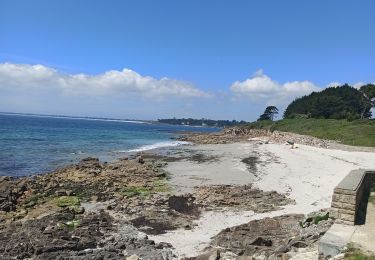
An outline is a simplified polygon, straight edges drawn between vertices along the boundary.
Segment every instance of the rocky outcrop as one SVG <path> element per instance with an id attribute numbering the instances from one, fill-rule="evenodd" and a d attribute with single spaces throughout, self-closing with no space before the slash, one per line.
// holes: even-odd
<path id="1" fill-rule="evenodd" d="M 196 221 L 203 210 L 252 210 L 256 212 L 265 212 L 275 210 L 282 206 L 293 202 L 285 195 L 274 192 L 264 192 L 249 185 L 236 186 L 224 185 L 197 187 L 192 194 L 173 195 L 166 181 L 167 175 L 163 168 L 167 162 L 163 158 L 140 155 L 131 159 L 127 158 L 109 163 L 103 163 L 95 158 L 87 158 L 76 164 L 60 169 L 48 174 L 16 179 L 7 177 L 0 177 L 0 259 L 129 259 L 173 259 L 170 245 L 162 243 L 157 245 L 143 234 L 161 234 L 177 228 L 193 229 Z M 214 162 L 215 158 L 207 158 L 199 154 L 192 159 L 198 162 Z M 221 257 L 225 254 L 237 254 L 237 249 L 233 247 L 233 252 L 220 252 Z M 217 245 L 225 245 L 224 239 L 217 239 Z M 237 232 L 233 232 L 234 239 L 239 238 Z"/>
<path id="2" fill-rule="evenodd" d="M 85 215 L 76 215 L 68 210 L 60 212 L 37 219 L 29 220 L 22 223 L 16 222 L 6 226 L 1 226 L 0 239 L 0 259 L 23 259 L 27 258 L 38 259 L 119 259 L 123 260 L 133 255 L 137 256 L 142 259 L 172 259 L 173 255 L 169 244 L 156 244 L 145 236 L 141 235 L 128 224 L 124 223 L 117 223 L 106 212 L 92 213 Z"/>
<path id="3" fill-rule="evenodd" d="M 275 131 L 271 131 L 267 129 L 252 129 L 244 127 L 234 127 L 225 129 L 219 133 L 199 134 L 191 134 L 182 136 L 179 140 L 188 141 L 200 144 L 220 144 L 237 142 L 248 141 L 250 140 L 255 141 L 262 143 L 274 142 L 277 143 L 287 143 L 285 142 L 295 143 L 319 147 L 328 148 L 330 143 L 330 141 L 320 139 L 310 136 L 302 135 L 286 132 Z"/>
<path id="4" fill-rule="evenodd" d="M 0 177 L 0 211 L 9 212 L 9 211 L 13 211 L 15 210 L 17 206 L 18 200 L 24 194 L 27 189 L 27 181 L 23 179 L 19 180 L 14 180 L 14 179 L 10 177 L 4 176 L 5 177 Z"/>
<path id="5" fill-rule="evenodd" d="M 288 259 L 297 251 L 301 248 L 306 248 L 314 245 L 317 241 L 329 228 L 332 224 L 332 220 L 328 219 L 323 220 L 315 217 L 326 214 L 323 212 L 319 213 L 315 213 L 305 219 L 304 215 L 294 214 L 285 215 L 277 217 L 250 221 L 249 223 L 225 229 L 213 238 L 210 248 L 207 249 L 207 253 L 201 256 L 188 259 Z M 318 219 L 321 221 L 316 221 Z"/>
<path id="6" fill-rule="evenodd" d="M 245 210 L 251 210 L 258 213 L 267 212 L 280 209 L 281 206 L 283 206 L 294 203 L 294 201 L 288 198 L 286 195 L 278 193 L 274 191 L 262 191 L 249 185 L 215 185 L 211 186 L 202 186 L 194 188 L 194 195 L 196 198 L 196 203 L 207 209 L 226 209 L 231 208 Z"/>

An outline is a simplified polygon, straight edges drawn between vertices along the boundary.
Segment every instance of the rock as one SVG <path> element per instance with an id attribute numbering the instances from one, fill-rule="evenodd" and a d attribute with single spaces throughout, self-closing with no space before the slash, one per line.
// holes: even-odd
<path id="1" fill-rule="evenodd" d="M 215 250 L 208 258 L 208 260 L 215 260 L 220 259 L 220 254 L 218 250 Z"/>
<path id="2" fill-rule="evenodd" d="M 85 212 L 85 208 L 81 206 L 71 206 L 73 207 L 69 207 L 69 211 L 70 210 L 75 214 L 83 214 Z"/>
<path id="3" fill-rule="evenodd" d="M 221 253 L 220 254 L 220 260 L 234 260 L 238 259 L 238 255 L 232 252 L 228 251 L 227 252 Z"/>
<path id="4" fill-rule="evenodd" d="M 248 259 L 278 259 L 288 259 L 287 252 L 301 248 L 306 248 L 312 246 L 329 228 L 334 223 L 330 220 L 322 221 L 315 225 L 304 228 L 300 226 L 299 222 L 305 218 L 305 215 L 289 214 L 272 218 L 266 218 L 258 220 L 254 220 L 242 225 L 237 226 L 223 230 L 212 239 L 211 247 L 218 248 L 225 248 L 226 251 L 220 253 L 220 259 L 242 259 L 240 258 L 231 258 L 233 254 L 252 257 Z M 228 258 L 223 258 L 226 253 Z M 313 214 L 318 215 L 322 213 L 321 212 Z"/>
<path id="5" fill-rule="evenodd" d="M 143 158 L 142 155 L 138 156 L 137 159 L 138 163 L 142 164 L 146 163 L 145 162 Z"/>
<path id="6" fill-rule="evenodd" d="M 7 212 L 16 210 L 19 198 L 22 197 L 27 190 L 27 179 L 15 180 L 13 178 L 4 176 L 0 180 L 0 211 L 2 211 Z"/>
<path id="7" fill-rule="evenodd" d="M 58 196 L 73 196 L 74 194 L 75 193 L 71 190 L 68 190 L 63 189 L 55 191 L 55 195 Z"/>
<path id="8" fill-rule="evenodd" d="M 266 212 L 276 210 L 281 206 L 282 206 L 294 203 L 294 201 L 290 199 L 284 194 L 280 194 L 276 192 L 265 192 L 249 185 L 212 185 L 208 186 L 199 186 L 194 189 L 195 203 L 206 208 L 214 208 L 218 209 L 223 208 L 233 208 L 247 210 L 252 210 L 256 212 Z"/>
<path id="9" fill-rule="evenodd" d="M 5 226 L 0 231 L 0 259 L 53 259 L 113 259 L 117 260 L 132 259 L 161 259 L 169 260 L 174 257 L 170 249 L 159 244 L 158 249 L 153 241 L 138 235 L 139 232 L 132 227 L 123 222 L 118 223 L 109 215 L 103 211 L 98 213 L 90 213 L 86 215 L 76 215 L 69 213 L 67 209 L 65 211 L 52 214 L 37 219 L 27 220 L 20 223 L 15 222 Z M 130 258 L 124 258 L 130 254 Z M 73 225 L 67 223 L 78 223 Z"/>
<path id="10" fill-rule="evenodd" d="M 252 129 L 244 127 L 232 127 L 223 129 L 220 133 L 198 134 L 193 134 L 185 135 L 179 138 L 179 140 L 186 141 L 203 144 L 218 144 L 238 142 L 245 141 L 252 141 L 261 144 L 266 144 L 270 142 L 279 143 L 285 143 L 289 142 L 292 146 L 295 142 L 296 143 L 313 146 L 327 148 L 329 147 L 329 141 L 319 139 L 314 137 L 296 134 L 292 133 L 275 131 L 271 131 L 266 129 Z"/>
<path id="11" fill-rule="evenodd" d="M 136 255 L 134 254 L 128 257 L 126 257 L 126 260 L 137 260 L 140 258 Z"/>

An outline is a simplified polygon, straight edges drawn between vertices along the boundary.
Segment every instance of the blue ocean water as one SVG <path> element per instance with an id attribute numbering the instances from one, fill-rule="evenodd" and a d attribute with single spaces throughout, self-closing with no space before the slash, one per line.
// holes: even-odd
<path id="1" fill-rule="evenodd" d="M 218 128 L 178 126 L 116 120 L 86 119 L 18 115 L 0 114 L 0 175 L 21 176 L 45 172 L 76 162 L 83 158 L 90 156 L 97 157 L 101 160 L 108 161 L 124 156 L 124 153 L 144 150 L 161 147 L 173 146 L 183 144 L 170 138 L 176 136 L 176 131 L 186 131 L 209 132 L 218 131 Z"/>

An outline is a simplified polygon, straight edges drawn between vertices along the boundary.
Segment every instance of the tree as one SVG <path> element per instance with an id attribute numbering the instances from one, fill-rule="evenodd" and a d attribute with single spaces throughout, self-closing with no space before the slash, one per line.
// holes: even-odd
<path id="1" fill-rule="evenodd" d="M 370 118 L 371 116 L 371 112 L 370 110 L 375 107 L 375 85 L 373 84 L 366 84 L 368 85 L 364 85 L 358 90 L 363 94 L 364 106 L 363 104 L 363 109 L 361 113 L 361 119 L 366 118 Z"/>
<path id="2" fill-rule="evenodd" d="M 276 116 L 278 113 L 278 108 L 274 106 L 267 106 L 263 114 L 259 117 L 258 121 L 268 120 L 272 120 L 273 121 L 276 117 Z"/>
<path id="3" fill-rule="evenodd" d="M 284 118 L 292 118 L 299 117 L 316 118 L 339 119 L 349 119 L 351 120 L 361 118 L 371 118 L 371 105 L 367 94 L 372 96 L 373 87 L 364 87 L 363 92 L 346 84 L 342 86 L 327 88 L 319 92 L 314 92 L 307 96 L 295 99 L 292 103 L 289 104 L 284 113 Z"/>

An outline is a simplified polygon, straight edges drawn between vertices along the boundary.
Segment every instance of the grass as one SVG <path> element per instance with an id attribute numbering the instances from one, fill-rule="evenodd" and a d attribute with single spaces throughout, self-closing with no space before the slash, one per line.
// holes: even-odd
<path id="1" fill-rule="evenodd" d="M 125 196 L 126 197 L 132 197 L 137 196 L 146 197 L 152 194 L 151 188 L 140 186 L 127 186 L 122 189 L 121 194 Z"/>
<path id="2" fill-rule="evenodd" d="M 375 260 L 375 255 L 370 255 L 363 252 L 359 249 L 354 246 L 355 245 L 349 244 L 348 248 L 345 253 L 344 260 Z"/>
<path id="3" fill-rule="evenodd" d="M 56 226 L 58 226 L 58 228 L 63 229 L 65 227 L 66 227 L 70 230 L 74 230 L 80 223 L 80 221 L 78 220 L 71 220 L 73 221 L 69 221 L 65 223 L 60 223 Z"/>
<path id="4" fill-rule="evenodd" d="M 152 194 L 162 192 L 168 192 L 172 189 L 170 187 L 164 179 L 160 179 L 155 181 L 154 180 L 152 187 L 138 186 L 127 186 L 122 189 L 120 193 L 124 196 L 127 197 L 136 197 L 134 196 L 146 197 L 150 196 Z"/>
<path id="5" fill-rule="evenodd" d="M 43 202 L 44 200 L 44 194 L 34 194 L 36 195 L 32 195 L 25 203 L 25 207 L 28 208 L 34 207 L 34 206 Z"/>
<path id="6" fill-rule="evenodd" d="M 247 127 L 251 128 L 275 130 L 313 136 L 323 139 L 338 141 L 344 144 L 358 146 L 362 146 L 375 147 L 375 120 L 357 120 L 353 121 L 329 119 L 284 119 L 277 121 L 261 121 L 248 124 Z"/>
<path id="7" fill-rule="evenodd" d="M 371 190 L 370 196 L 369 197 L 368 202 L 375 204 L 375 185 Z"/>
<path id="8" fill-rule="evenodd" d="M 324 215 L 319 215 L 315 217 L 314 217 L 313 221 L 316 226 L 319 222 L 326 220 L 330 219 L 329 218 L 329 212 L 328 212 Z"/>
<path id="9" fill-rule="evenodd" d="M 56 205 L 60 207 L 66 207 L 75 206 L 79 206 L 80 204 L 80 199 L 78 197 L 74 196 L 62 196 L 55 199 L 55 201 Z"/>
<path id="10" fill-rule="evenodd" d="M 165 180 L 157 180 L 154 182 L 154 186 L 153 191 L 158 192 L 169 192 L 171 191 L 171 187 L 169 186 Z"/>

